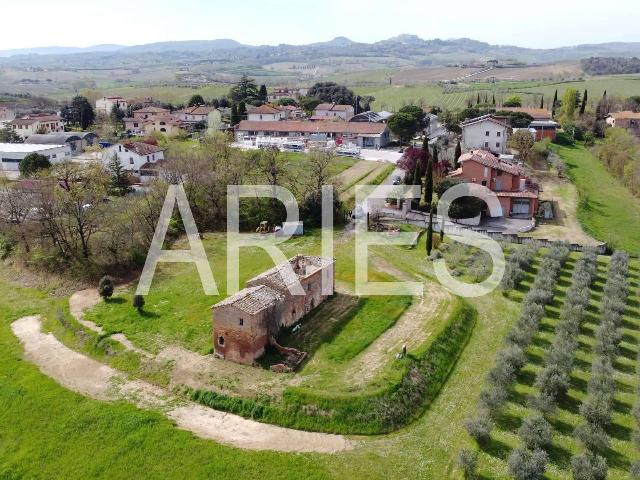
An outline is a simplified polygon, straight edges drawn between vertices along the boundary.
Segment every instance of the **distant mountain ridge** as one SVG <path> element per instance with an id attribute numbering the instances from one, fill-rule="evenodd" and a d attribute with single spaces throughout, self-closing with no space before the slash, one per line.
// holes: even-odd
<path id="1" fill-rule="evenodd" d="M 615 42 L 599 44 L 589 44 L 549 49 L 535 49 L 506 45 L 495 45 L 467 38 L 449 39 L 423 39 L 415 35 L 404 34 L 372 43 L 356 42 L 346 37 L 337 37 L 329 41 L 302 45 L 246 45 L 232 39 L 160 42 L 133 46 L 109 45 L 99 45 L 85 48 L 65 47 L 49 47 L 0 51 L 0 61 L 4 64 L 26 65 L 30 63 L 38 65 L 75 67 L 80 68 L 89 61 L 104 62 L 104 66 L 114 65 L 121 61 L 143 65 L 160 61 L 185 63 L 211 60 L 258 66 L 281 62 L 315 63 L 334 58 L 362 57 L 365 63 L 369 62 L 368 58 L 386 59 L 392 66 L 420 66 L 495 59 L 500 60 L 514 60 L 527 63 L 545 63 L 581 59 L 598 56 L 625 57 L 640 56 L 640 42 L 630 43 Z"/>

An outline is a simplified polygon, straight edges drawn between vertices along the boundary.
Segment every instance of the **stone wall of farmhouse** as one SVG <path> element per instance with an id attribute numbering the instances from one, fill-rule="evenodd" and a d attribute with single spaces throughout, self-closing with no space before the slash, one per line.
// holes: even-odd
<path id="1" fill-rule="evenodd" d="M 254 315 L 250 315 L 232 305 L 216 308 L 214 319 L 214 350 L 217 355 L 227 360 L 250 365 L 258 358 L 264 354 L 266 346 L 269 342 L 269 335 L 266 326 L 277 314 L 275 307 L 264 310 Z"/>

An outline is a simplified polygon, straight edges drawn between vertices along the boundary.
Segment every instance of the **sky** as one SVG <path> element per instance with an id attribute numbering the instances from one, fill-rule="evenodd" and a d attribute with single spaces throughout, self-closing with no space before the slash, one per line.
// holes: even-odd
<path id="1" fill-rule="evenodd" d="M 426 39 L 465 37 L 496 44 L 541 48 L 619 41 L 639 41 L 640 0 L 580 1 L 537 0 L 530 2 L 519 2 L 512 0 L 461 0 L 433 2 L 426 0 L 244 0 L 240 1 L 196 0 L 56 0 L 30 0 L 27 10 L 18 0 L 3 0 L 0 34 L 0 50 L 53 46 L 84 47 L 99 44 L 136 45 L 164 41 L 230 38 L 249 45 L 303 44 L 329 40 L 337 36 L 345 36 L 355 41 L 373 42 L 404 33 L 414 34 Z"/>

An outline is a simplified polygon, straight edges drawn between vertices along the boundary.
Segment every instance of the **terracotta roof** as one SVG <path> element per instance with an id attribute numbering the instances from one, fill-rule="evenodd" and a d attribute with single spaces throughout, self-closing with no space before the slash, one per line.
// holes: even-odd
<path id="1" fill-rule="evenodd" d="M 275 305 L 283 300 L 283 295 L 275 289 L 265 285 L 258 285 L 258 286 L 246 288 L 222 301 L 213 306 L 214 309 L 226 306 L 233 306 L 251 315 L 255 315 L 265 309 Z"/>
<path id="2" fill-rule="evenodd" d="M 12 124 L 17 125 L 31 125 L 35 123 L 40 122 L 62 121 L 62 118 L 57 115 L 49 114 L 39 114 L 37 115 L 31 115 L 16 119 L 12 121 Z"/>
<path id="3" fill-rule="evenodd" d="M 624 111 L 620 111 L 622 112 L 614 112 L 609 114 L 610 117 L 612 117 L 617 120 L 620 119 L 640 119 L 640 112 Z"/>
<path id="4" fill-rule="evenodd" d="M 280 110 L 270 105 L 265 104 L 259 107 L 254 107 L 248 110 L 249 115 L 250 114 L 279 114 Z"/>
<path id="5" fill-rule="evenodd" d="M 340 111 L 349 111 L 354 108 L 353 107 L 349 105 L 343 105 L 327 103 L 322 103 L 324 104 L 319 104 L 314 110 Z"/>
<path id="6" fill-rule="evenodd" d="M 284 289 L 294 284 L 298 279 L 306 277 L 321 269 L 333 263 L 333 259 L 316 256 L 311 256 L 299 255 L 292 258 L 287 262 L 276 266 L 249 280 L 247 283 L 254 283 L 257 281 L 266 280 L 275 285 Z M 297 265 L 304 266 L 304 269 L 296 268 Z M 292 267 L 293 269 L 287 267 Z"/>
<path id="7" fill-rule="evenodd" d="M 200 106 L 196 106 L 194 107 L 189 107 L 181 110 L 175 113 L 183 114 L 194 115 L 207 115 L 217 109 L 214 107 Z"/>
<path id="8" fill-rule="evenodd" d="M 552 120 L 552 113 L 545 109 L 537 108 L 513 107 L 501 107 L 495 109 L 501 111 L 506 111 L 518 113 L 525 113 L 529 115 L 535 119 L 542 120 Z"/>
<path id="9" fill-rule="evenodd" d="M 501 191 L 493 192 L 499 197 L 525 198 L 539 198 L 539 191 L 532 189 L 527 189 L 523 191 L 512 191 L 514 192 L 506 191 Z"/>
<path id="10" fill-rule="evenodd" d="M 471 125 L 476 123 L 480 123 L 485 121 L 489 121 L 493 123 L 497 124 L 506 128 L 510 128 L 506 123 L 502 122 L 497 119 L 493 115 L 489 114 L 490 115 L 486 115 L 472 119 L 464 120 L 466 121 L 461 122 L 460 126 L 463 127 Z"/>
<path id="11" fill-rule="evenodd" d="M 463 164 L 463 169 L 465 162 L 470 161 L 475 162 L 488 167 L 500 170 L 513 175 L 525 175 L 524 169 L 520 166 L 500 159 L 488 151 L 478 150 L 473 150 L 464 154 L 460 157 L 459 162 Z"/>
<path id="12" fill-rule="evenodd" d="M 342 122 L 320 121 L 316 122 L 298 121 L 250 121 L 244 120 L 236 127 L 238 131 L 255 131 L 294 132 L 309 133 L 364 134 L 379 135 L 385 132 L 387 128 L 386 124 L 362 122 Z"/>
<path id="13" fill-rule="evenodd" d="M 162 108 L 151 106 L 152 107 L 147 107 L 134 111 L 134 113 L 140 113 L 159 114 L 166 114 L 170 113 L 170 110 Z"/>
<path id="14" fill-rule="evenodd" d="M 172 125 L 180 127 L 182 126 L 182 121 L 176 117 L 172 115 L 164 115 L 162 116 L 157 116 L 148 119 L 144 119 L 145 124 L 154 124 L 159 122 L 163 122 L 168 125 Z"/>
<path id="15" fill-rule="evenodd" d="M 162 152 L 165 150 L 157 146 L 140 142 L 130 142 L 126 143 L 123 143 L 124 148 L 129 151 L 131 151 L 141 156 L 144 156 L 156 153 Z"/>

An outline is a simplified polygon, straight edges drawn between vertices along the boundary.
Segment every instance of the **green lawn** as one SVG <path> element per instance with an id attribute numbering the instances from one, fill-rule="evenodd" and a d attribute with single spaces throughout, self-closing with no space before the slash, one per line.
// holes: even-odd
<path id="1" fill-rule="evenodd" d="M 625 250 L 634 256 L 640 256 L 640 238 L 638 227 L 640 216 L 640 198 L 634 196 L 621 184 L 611 176 L 599 160 L 584 146 L 577 144 L 572 146 L 554 146 L 560 156 L 566 165 L 568 174 L 578 189 L 580 197 L 578 208 L 578 218 L 586 232 L 595 238 L 608 243 L 613 247 Z"/>

